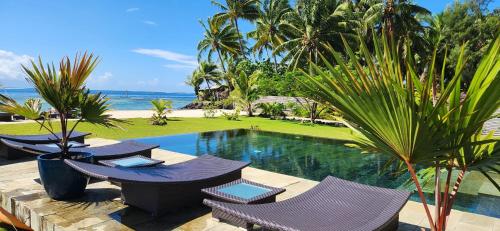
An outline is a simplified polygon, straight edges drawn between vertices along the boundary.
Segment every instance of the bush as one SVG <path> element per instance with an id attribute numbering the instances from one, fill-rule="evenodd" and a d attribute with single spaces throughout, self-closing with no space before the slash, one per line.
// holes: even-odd
<path id="1" fill-rule="evenodd" d="M 286 117 L 285 110 L 286 108 L 284 104 L 280 103 L 261 103 L 257 106 L 263 111 L 261 111 L 260 116 L 273 119 L 285 118 Z"/>
<path id="2" fill-rule="evenodd" d="M 240 110 L 237 109 L 236 111 L 235 109 L 233 113 L 228 113 L 224 112 L 222 113 L 225 119 L 226 118 L 228 120 L 235 120 L 235 121 L 239 120 L 239 118 Z"/>
<path id="3" fill-rule="evenodd" d="M 218 110 L 218 105 L 214 103 L 210 103 L 212 104 L 204 105 L 202 111 L 203 109 L 203 114 L 204 118 L 215 118 L 216 114 L 219 109 Z"/>

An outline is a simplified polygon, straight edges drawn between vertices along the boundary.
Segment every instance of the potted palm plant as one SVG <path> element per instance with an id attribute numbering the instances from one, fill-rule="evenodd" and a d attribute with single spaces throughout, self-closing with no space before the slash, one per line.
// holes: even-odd
<path id="1" fill-rule="evenodd" d="M 60 147 L 60 152 L 37 156 L 40 176 L 43 186 L 50 197 L 54 199 L 67 199 L 79 197 L 84 193 L 89 178 L 71 168 L 64 163 L 64 159 L 74 159 L 86 162 L 92 162 L 92 157 L 91 153 L 73 152 L 69 143 L 69 138 L 79 123 L 83 122 L 115 128 L 117 120 L 104 113 L 108 110 L 108 99 L 99 93 L 92 95 L 85 85 L 86 81 L 98 63 L 98 58 L 90 54 L 85 53 L 81 55 L 77 54 L 72 62 L 68 57 L 61 59 L 58 71 L 53 64 L 44 66 L 40 57 L 37 64 L 33 60 L 30 66 L 22 66 L 27 80 L 44 100 L 59 114 L 59 118 L 61 135 L 56 135 L 56 127 L 52 125 L 51 117 L 43 113 L 39 104 L 26 103 L 21 105 L 7 96 L 0 95 L 0 110 L 21 115 L 36 122 L 43 128 L 49 131 L 54 137 L 54 142 Z M 68 117 L 77 111 L 79 117 L 73 120 Z"/>

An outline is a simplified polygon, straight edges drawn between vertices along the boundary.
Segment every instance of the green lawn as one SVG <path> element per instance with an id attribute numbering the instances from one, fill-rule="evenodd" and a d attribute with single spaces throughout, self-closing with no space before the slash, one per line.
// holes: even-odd
<path id="1" fill-rule="evenodd" d="M 296 134 L 312 136 L 347 140 L 351 138 L 351 133 L 348 128 L 322 125 L 310 125 L 292 121 L 272 120 L 264 118 L 254 117 L 241 117 L 239 121 L 230 121 L 223 118 L 216 118 L 212 119 L 202 118 L 172 118 L 166 126 L 156 126 L 150 125 L 148 119 L 137 118 L 128 120 L 131 124 L 122 124 L 122 129 L 111 129 L 86 123 L 82 123 L 78 125 L 78 131 L 93 133 L 92 137 L 97 137 L 113 139 L 124 139 L 141 137 L 156 136 L 187 133 L 244 128 L 248 129 L 252 126 L 258 126 L 259 130 Z M 38 125 L 34 123 L 24 123 L 22 124 L 4 124 L 0 125 L 0 133 L 7 134 L 40 134 L 47 133 L 44 129 L 40 130 Z M 54 126 L 58 125 L 55 120 Z"/>

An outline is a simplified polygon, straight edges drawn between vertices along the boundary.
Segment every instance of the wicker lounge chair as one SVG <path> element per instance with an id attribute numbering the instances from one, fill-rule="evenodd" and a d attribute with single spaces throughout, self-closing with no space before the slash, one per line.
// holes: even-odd
<path id="1" fill-rule="evenodd" d="M 71 160 L 65 160 L 65 162 L 76 170 L 95 178 L 101 179 L 121 184 L 122 198 L 126 204 L 142 209 L 149 212 L 154 216 L 173 211 L 184 207 L 193 206 L 200 206 L 204 197 L 201 189 L 223 184 L 233 181 L 237 179 L 241 178 L 241 169 L 249 165 L 249 163 L 224 159 L 209 155 L 204 155 L 194 159 L 181 163 L 170 165 L 159 165 L 154 167 L 144 168 L 116 168 L 90 164 L 80 162 Z"/>
<path id="2" fill-rule="evenodd" d="M 160 147 L 157 145 L 145 144 L 134 141 L 126 141 L 109 145 L 94 147 L 71 148 L 72 151 L 81 152 L 88 152 L 94 154 L 93 161 L 96 163 L 101 160 L 106 160 L 127 157 L 136 155 L 140 155 L 148 157 L 151 157 L 151 150 Z M 0 139 L 0 155 L 2 155 L 8 159 L 13 159 L 28 155 L 35 155 L 58 152 L 61 150 L 57 147 L 51 147 L 44 145 L 38 145 L 28 144 L 2 139 Z"/>
<path id="3" fill-rule="evenodd" d="M 227 220 L 233 223 L 239 220 L 244 228 L 247 223 L 256 224 L 264 228 L 272 230 L 295 231 L 301 230 L 305 231 L 356 230 L 397 230 L 399 212 L 408 200 L 410 193 L 408 192 L 365 185 L 329 176 L 318 185 L 305 193 L 290 199 L 273 203 L 253 205 L 235 204 L 205 199 L 203 203 L 213 208 L 213 213 L 222 220 Z"/>
<path id="4" fill-rule="evenodd" d="M 56 138 L 51 134 L 37 135 L 10 135 L 0 134 L 0 139 L 10 140 L 13 141 L 30 144 L 46 144 L 55 143 L 59 140 Z M 70 141 L 76 141 L 74 142 L 84 143 L 84 139 L 86 135 L 87 136 L 91 134 L 92 133 L 84 133 L 76 131 L 72 133 L 70 137 Z M 57 136 L 60 137 L 62 133 L 56 133 Z"/>

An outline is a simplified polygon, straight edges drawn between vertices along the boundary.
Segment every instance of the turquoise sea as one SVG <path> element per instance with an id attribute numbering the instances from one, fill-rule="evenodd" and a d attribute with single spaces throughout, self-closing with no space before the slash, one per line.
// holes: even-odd
<path id="1" fill-rule="evenodd" d="M 115 110 L 144 110 L 151 109 L 152 106 L 150 102 L 155 99 L 164 99 L 171 100 L 175 109 L 180 108 L 192 102 L 195 98 L 195 94 L 185 93 L 173 93 L 157 92 L 135 91 L 125 91 L 103 90 L 91 90 L 92 93 L 100 92 L 105 95 L 110 99 L 111 108 Z M 18 102 L 23 102 L 29 98 L 40 98 L 34 89 L 0 89 L 0 93 L 4 94 L 14 99 Z M 50 107 L 45 103 L 43 104 L 44 109 L 48 109 Z"/>

